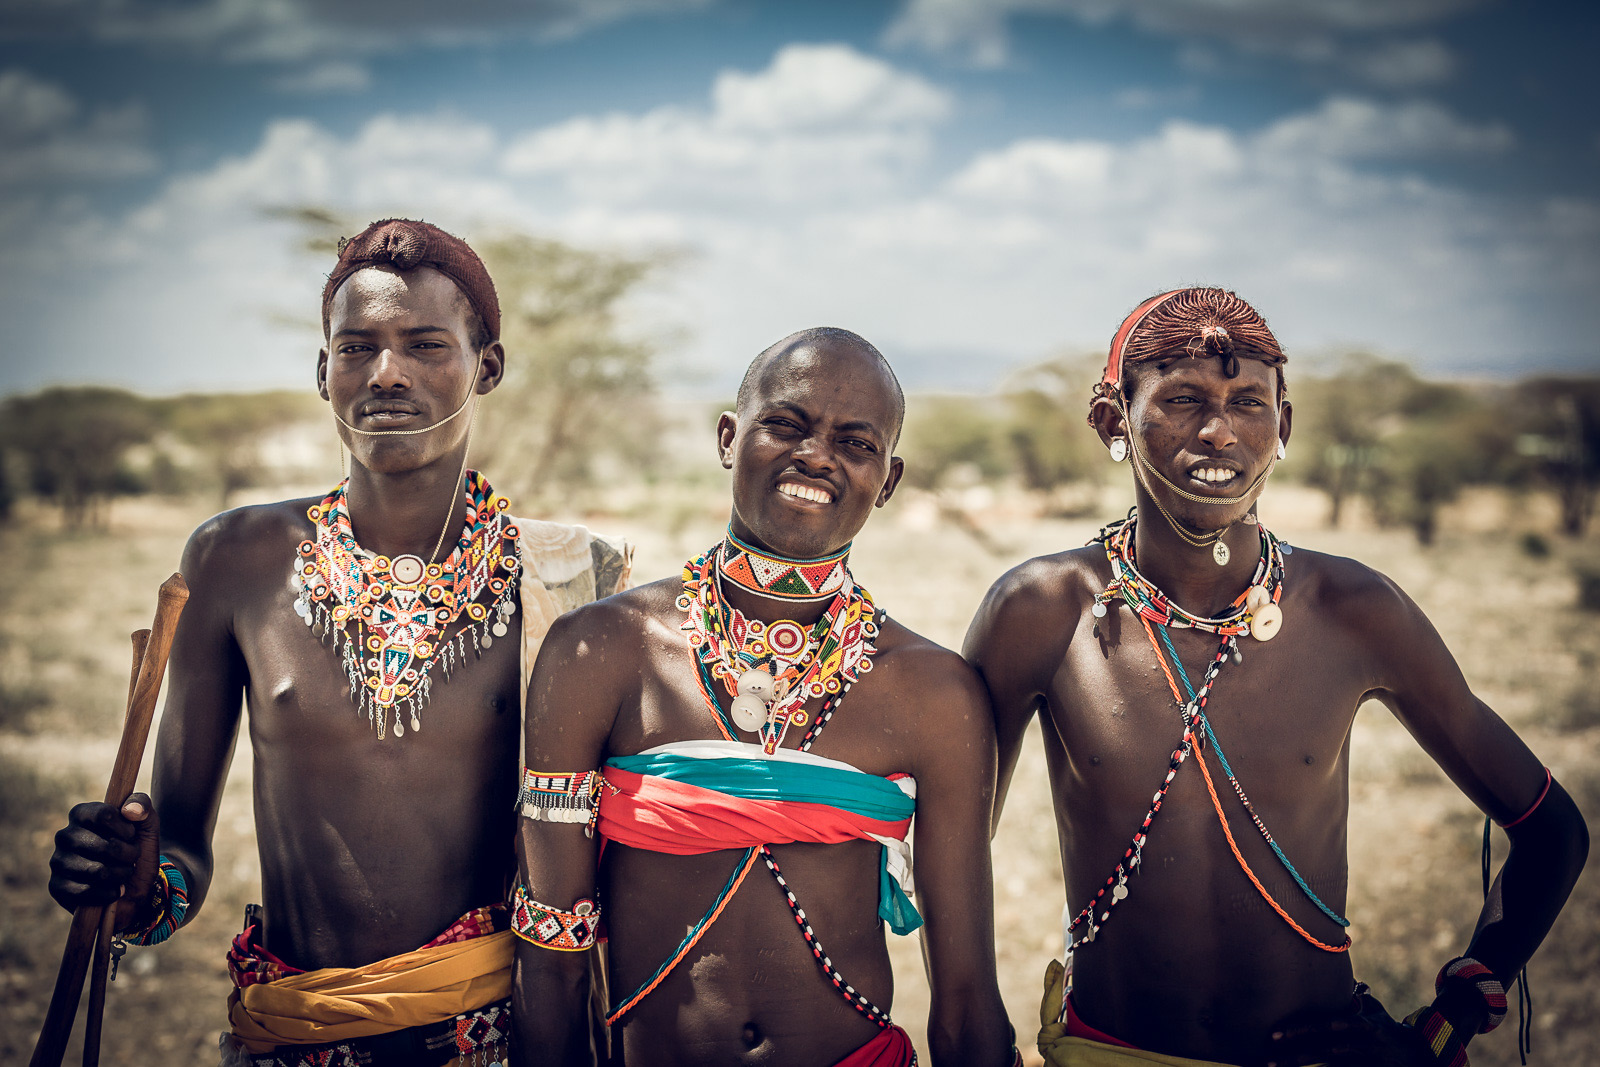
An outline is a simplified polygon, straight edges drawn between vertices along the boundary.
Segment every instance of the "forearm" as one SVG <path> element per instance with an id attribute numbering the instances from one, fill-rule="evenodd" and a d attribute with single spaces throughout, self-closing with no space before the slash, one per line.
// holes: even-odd
<path id="1" fill-rule="evenodd" d="M 1548 933 L 1583 869 L 1588 851 L 1587 826 L 1573 801 L 1559 783 L 1552 781 L 1547 794 L 1531 814 L 1506 830 L 1511 843 L 1510 852 L 1490 891 L 1466 954 L 1487 966 L 1505 981 L 1522 969 Z"/>
<path id="2" fill-rule="evenodd" d="M 1013 1044 L 1014 1035 L 997 991 L 985 997 L 974 992 L 970 994 L 937 999 L 930 1010 L 927 1030 L 931 1063 L 936 1067 L 948 1065 L 1010 1067 L 1014 1058 Z"/>
<path id="3" fill-rule="evenodd" d="M 513 1021 L 514 1025 L 513 1062 L 518 1067 L 592 1067 L 598 1062 L 592 1044 L 589 1012 L 590 996 L 590 952 L 563 952 L 542 948 L 517 939 L 513 983 Z"/>
<path id="4" fill-rule="evenodd" d="M 1552 781 L 1547 793 L 1532 812 L 1506 829 L 1512 847 L 1485 901 L 1474 934 L 1463 955 L 1486 966 L 1503 986 L 1508 988 L 1548 934 L 1576 882 L 1587 857 L 1588 833 L 1582 816 L 1560 784 Z M 1479 1032 L 1489 1014 L 1481 998 L 1447 984 L 1435 1004 L 1466 1034 Z"/>

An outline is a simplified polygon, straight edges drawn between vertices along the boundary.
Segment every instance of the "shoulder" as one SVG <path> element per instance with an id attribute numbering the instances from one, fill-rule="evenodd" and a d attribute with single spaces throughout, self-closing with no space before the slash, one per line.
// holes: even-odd
<path id="1" fill-rule="evenodd" d="M 1096 544 L 1088 547 L 1033 558 L 1007 571 L 991 586 L 975 616 L 967 640 L 968 657 L 981 656 L 988 641 L 997 637 L 1008 642 L 1022 634 L 1028 636 L 1028 645 L 1036 645 L 1048 634 L 1070 633 L 1110 577 L 1103 551 Z"/>
<path id="2" fill-rule="evenodd" d="M 1375 627 L 1408 622 L 1420 615 L 1420 610 L 1395 581 L 1378 570 L 1354 559 L 1296 547 L 1285 562 L 1285 590 L 1297 599 L 1304 598 L 1306 603 L 1332 621 L 1370 633 Z"/>
<path id="3" fill-rule="evenodd" d="M 931 702 L 953 707 L 985 699 L 983 686 L 976 671 L 961 655 L 911 630 L 890 616 L 884 619 L 876 644 L 877 651 L 874 657 L 874 674 L 881 674 L 885 680 L 919 694 L 917 703 L 926 710 Z"/>
<path id="4" fill-rule="evenodd" d="M 212 570 L 227 571 L 237 576 L 243 568 L 273 561 L 289 566 L 299 543 L 311 535 L 313 526 L 306 513 L 320 499 L 312 497 L 238 508 L 212 516 L 193 530 L 184 550 L 185 578 L 191 581 Z"/>
<path id="5" fill-rule="evenodd" d="M 1085 607 L 1110 577 L 1104 552 L 1097 544 L 1085 547 L 1032 558 L 1004 573 L 990 588 L 984 604 L 1001 610 L 1025 612 L 1045 608 L 1058 613 L 1065 607 Z"/>
<path id="6" fill-rule="evenodd" d="M 676 631 L 682 614 L 676 607 L 676 598 L 683 585 L 677 578 L 664 579 L 583 604 L 561 616 L 551 628 L 546 644 L 555 646 L 599 643 L 636 651 L 641 641 L 653 635 L 659 636 Z"/>

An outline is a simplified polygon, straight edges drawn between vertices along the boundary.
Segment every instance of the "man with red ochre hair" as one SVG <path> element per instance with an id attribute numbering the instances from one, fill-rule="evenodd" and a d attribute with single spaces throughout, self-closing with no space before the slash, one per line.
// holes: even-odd
<path id="1" fill-rule="evenodd" d="M 95 803 L 75 806 L 52 859 L 51 892 L 65 908 L 116 903 L 120 937 L 142 945 L 163 941 L 201 907 L 213 876 L 212 832 L 243 708 L 254 767 L 255 816 L 265 909 L 253 907 L 227 958 L 234 983 L 223 1061 L 233 1067 L 361 1067 L 503 1061 L 508 1051 L 512 949 L 505 901 L 513 866 L 518 756 L 526 674 L 546 630 L 560 613 L 625 585 L 628 553 L 579 527 L 519 519 L 466 460 L 477 399 L 499 385 L 504 365 L 498 297 L 482 262 L 467 244 L 427 223 L 384 219 L 344 244 L 324 290 L 317 380 L 350 457 L 350 475 L 326 496 L 242 508 L 211 518 L 192 535 L 181 562 L 191 593 L 172 651 L 169 692 L 156 745 L 153 797 L 134 793 L 121 808 Z"/>
<path id="2" fill-rule="evenodd" d="M 1357 562 L 1288 546 L 1257 521 L 1257 500 L 1291 437 L 1281 349 L 1260 314 L 1230 291 L 1192 287 L 1156 295 L 1135 309 L 1117 331 L 1088 415 L 1113 459 L 1132 466 L 1137 508 L 1083 548 L 1029 560 L 998 580 L 974 619 L 964 649 L 992 695 L 999 746 L 999 812 L 1031 717 L 1040 714 L 1063 854 L 1067 964 L 1048 968 L 1039 1047 L 1050 1065 L 1239 1064 L 1465 1065 L 1465 1043 L 1505 1017 L 1507 989 L 1550 928 L 1586 860 L 1587 830 L 1572 800 L 1510 728 L 1472 693 L 1449 651 L 1417 606 L 1385 576 Z M 1353 978 L 1346 919 L 1349 734 L 1357 708 L 1368 699 L 1383 701 L 1466 795 L 1506 829 L 1513 845 L 1464 953 L 1441 968 L 1433 1001 L 1398 1024 Z"/>

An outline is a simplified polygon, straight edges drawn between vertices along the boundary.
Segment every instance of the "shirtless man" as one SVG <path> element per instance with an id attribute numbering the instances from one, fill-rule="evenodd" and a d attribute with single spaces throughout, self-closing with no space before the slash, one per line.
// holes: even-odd
<path id="1" fill-rule="evenodd" d="M 787 337 L 757 357 L 717 431 L 720 460 L 733 474 L 729 535 L 675 576 L 576 611 L 553 627 L 531 681 L 522 811 L 523 878 L 514 907 L 518 1047 L 529 1064 L 590 1064 L 579 1005 L 588 987 L 582 952 L 593 939 L 595 900 L 603 901 L 609 938 L 611 1043 L 623 1062 L 640 1066 L 910 1064 L 910 1041 L 887 1017 L 893 982 L 882 921 L 904 933 L 925 919 L 925 951 L 932 996 L 929 1035 L 934 1063 L 1000 1067 L 1014 1056 L 995 977 L 988 833 L 994 772 L 993 732 L 978 680 L 958 657 L 880 615 L 847 571 L 850 541 L 899 484 L 903 463 L 893 455 L 905 403 L 890 369 L 873 346 L 847 331 L 816 328 Z M 904 839 L 915 808 L 916 912 Z"/>
<path id="2" fill-rule="evenodd" d="M 971 625 L 965 652 L 987 684 L 996 714 L 1002 803 L 1030 718 L 1041 712 L 1068 897 L 1068 971 L 1050 967 L 1039 1047 L 1050 1064 L 1209 1063 L 1451 1064 L 1468 1039 L 1504 1016 L 1505 989 L 1544 937 L 1582 868 L 1587 832 L 1572 800 L 1505 723 L 1472 694 L 1449 651 L 1419 609 L 1389 579 L 1357 562 L 1280 544 L 1254 517 L 1255 500 L 1291 436 L 1280 349 L 1261 316 L 1231 292 L 1184 288 L 1150 298 L 1118 330 L 1088 417 L 1115 460 L 1129 460 L 1135 472 L 1136 517 L 1104 530 L 1105 542 L 1028 561 L 997 581 Z M 1509 832 L 1513 847 L 1461 961 L 1447 963 L 1433 1004 L 1402 1026 L 1355 985 L 1342 918 L 1347 886 L 1348 740 L 1356 709 L 1370 697 L 1386 704 L 1465 794 Z"/>
<path id="3" fill-rule="evenodd" d="M 625 556 L 578 527 L 511 519 L 484 478 L 465 469 L 475 400 L 498 386 L 504 367 L 497 296 L 483 264 L 465 243 L 426 223 L 386 219 L 345 244 L 325 289 L 317 379 L 350 456 L 350 478 L 328 496 L 237 509 L 209 519 L 190 537 L 181 567 L 192 592 L 172 650 L 169 693 L 156 745 L 153 799 L 135 793 L 120 810 L 97 803 L 76 806 L 52 856 L 51 894 L 67 909 L 117 900 L 123 938 L 146 945 L 162 940 L 201 908 L 213 876 L 212 832 L 244 704 L 254 765 L 255 816 L 265 902 L 228 954 L 234 982 L 224 1062 L 258 1065 L 444 1064 L 466 1054 L 505 1055 L 512 956 L 504 903 L 513 869 L 514 805 L 525 664 L 559 611 L 613 590 L 624 577 Z"/>

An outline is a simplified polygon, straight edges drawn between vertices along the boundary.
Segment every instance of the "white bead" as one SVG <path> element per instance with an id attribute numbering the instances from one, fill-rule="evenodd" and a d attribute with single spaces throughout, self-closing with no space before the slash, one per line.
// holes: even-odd
<path id="1" fill-rule="evenodd" d="M 753 732 L 761 728 L 767 720 L 767 706 L 759 697 L 744 693 L 734 698 L 729 709 L 730 717 L 737 728 L 747 732 Z"/>
<path id="2" fill-rule="evenodd" d="M 1283 622 L 1283 611 L 1277 604 L 1267 604 L 1254 614 L 1251 624 L 1251 636 L 1258 641 L 1268 641 L 1275 637 Z"/>
<path id="3" fill-rule="evenodd" d="M 755 697 L 770 698 L 774 695 L 775 680 L 772 674 L 767 670 L 758 668 L 745 671 L 739 677 L 737 683 L 738 692 L 742 695 L 747 694 Z"/>

